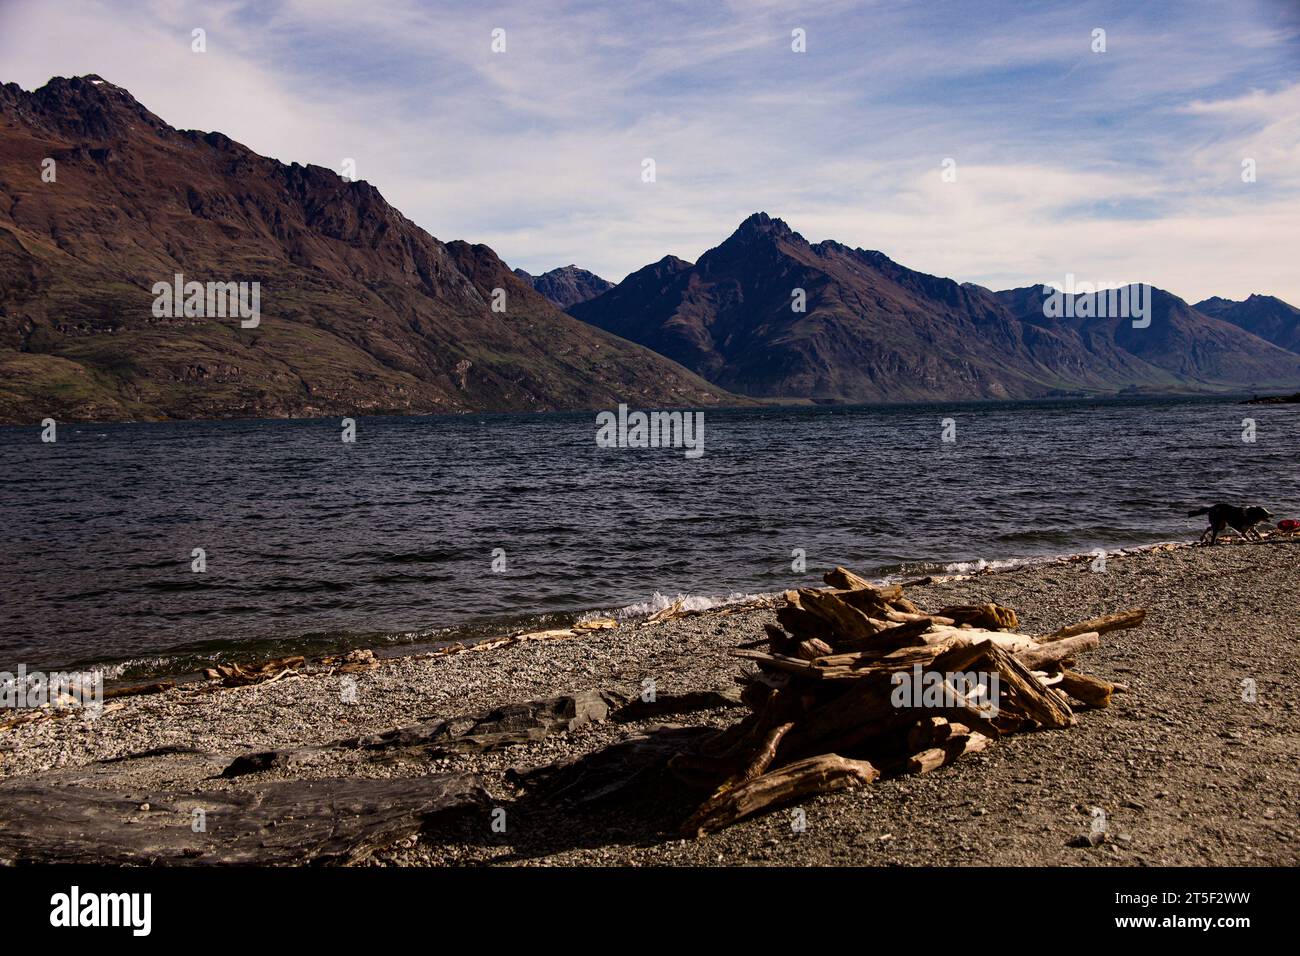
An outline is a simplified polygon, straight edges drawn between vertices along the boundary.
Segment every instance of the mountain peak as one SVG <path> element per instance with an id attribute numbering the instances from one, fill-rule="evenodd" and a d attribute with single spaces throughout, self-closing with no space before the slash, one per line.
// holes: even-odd
<path id="1" fill-rule="evenodd" d="M 92 73 L 73 77 L 54 76 L 41 87 L 29 93 L 14 83 L 5 84 L 0 90 L 0 108 L 17 112 L 23 119 L 33 125 L 56 129 L 84 138 L 121 138 L 134 124 L 141 123 L 153 129 L 171 130 L 166 123 L 139 103 L 128 91 Z"/>
<path id="2" fill-rule="evenodd" d="M 787 237 L 795 234 L 785 222 L 779 218 L 770 217 L 766 212 L 759 211 L 754 213 L 744 220 L 735 231 L 734 235 L 771 234 Z"/>
<path id="3" fill-rule="evenodd" d="M 143 108 L 128 90 L 112 83 L 97 74 L 68 77 L 54 76 L 42 86 L 33 91 L 32 96 L 43 101 L 66 101 L 72 99 L 98 101 L 106 101 L 137 108 Z"/>
<path id="4" fill-rule="evenodd" d="M 566 309 L 595 297 L 611 288 L 614 284 L 597 275 L 574 264 L 569 264 L 535 276 L 519 269 L 514 273 L 561 309 Z"/>

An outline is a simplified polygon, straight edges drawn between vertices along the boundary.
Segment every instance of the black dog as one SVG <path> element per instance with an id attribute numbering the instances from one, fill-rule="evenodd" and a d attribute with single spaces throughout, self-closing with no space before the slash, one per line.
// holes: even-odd
<path id="1" fill-rule="evenodd" d="M 1209 525 L 1202 535 L 1199 543 L 1205 544 L 1208 536 L 1210 545 L 1214 545 L 1220 533 L 1228 527 L 1234 528 L 1244 539 L 1252 537 L 1257 540 L 1262 540 L 1262 536 L 1255 530 L 1255 525 L 1273 517 L 1272 513 L 1261 507 L 1241 508 L 1220 503 L 1212 507 L 1202 508 L 1188 513 L 1188 518 L 1207 514 Z"/>

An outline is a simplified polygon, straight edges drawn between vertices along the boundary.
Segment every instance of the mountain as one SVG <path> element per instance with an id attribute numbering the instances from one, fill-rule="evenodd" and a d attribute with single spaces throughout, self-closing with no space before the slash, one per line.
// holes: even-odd
<path id="1" fill-rule="evenodd" d="M 707 405 L 731 398 L 662 357 L 570 317 L 520 279 L 487 246 L 437 240 L 404 217 L 368 183 L 347 181 L 325 167 L 280 164 L 220 134 L 175 130 L 116 85 L 90 76 L 54 79 L 33 93 L 12 84 L 0 86 L 0 421 L 255 417 L 612 407 L 622 401 L 645 407 Z M 172 284 L 177 273 L 194 282 L 258 282 L 261 321 L 246 329 L 237 318 L 155 314 L 155 283 Z"/>
<path id="2" fill-rule="evenodd" d="M 882 254 L 827 241 L 811 244 L 779 219 L 756 212 L 728 238 L 693 264 L 670 256 L 633 273 L 614 288 L 569 310 L 584 321 L 655 349 L 725 389 L 745 395 L 837 401 L 884 401 L 1030 397 L 1112 394 L 1126 390 L 1161 392 L 1238 390 L 1300 384 L 1300 357 L 1222 320 L 1202 314 L 1167 292 L 1152 290 L 1151 327 L 1135 330 L 1130 319 L 1046 318 L 1041 287 L 998 292 L 910 270 Z M 795 311 L 795 290 L 804 290 L 806 311 Z"/>
<path id="3" fill-rule="evenodd" d="M 589 300 L 613 287 L 613 283 L 573 264 L 554 269 L 540 275 L 534 276 L 521 269 L 515 269 L 514 274 L 520 278 L 560 308 L 566 310 L 575 305 Z"/>
<path id="4" fill-rule="evenodd" d="M 1223 320 L 1246 330 L 1284 349 L 1300 353 L 1300 310 L 1273 296 L 1253 294 L 1243 301 L 1234 301 L 1219 297 L 1213 297 L 1197 303 L 1194 307 L 1198 312 Z"/>

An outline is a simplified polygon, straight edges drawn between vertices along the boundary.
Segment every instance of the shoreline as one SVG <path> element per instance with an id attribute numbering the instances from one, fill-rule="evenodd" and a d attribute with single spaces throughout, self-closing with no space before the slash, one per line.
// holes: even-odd
<path id="1" fill-rule="evenodd" d="M 1291 385 L 1278 385 L 1263 392 L 1236 390 L 1193 390 L 1174 392 L 1117 390 L 1017 398 L 936 399 L 859 402 L 846 400 L 788 397 L 760 397 L 729 393 L 738 402 L 702 406 L 705 410 L 742 411 L 758 409 L 821 409 L 894 408 L 902 406 L 993 406 L 1017 403 L 1029 404 L 1062 402 L 1103 403 L 1118 401 L 1200 400 L 1230 402 L 1238 404 L 1284 404 L 1298 401 Z M 609 410 L 603 406 L 541 409 L 470 409 L 416 412 L 399 409 L 359 413 L 354 409 L 345 409 L 333 414 L 322 413 L 308 416 L 252 417 L 239 416 L 198 418 L 149 418 L 108 420 L 71 418 L 61 420 L 60 424 L 84 426 L 151 425 L 159 424 L 325 422 L 347 416 L 357 418 L 429 418 L 450 419 L 478 415 L 490 416 L 586 414 Z M 27 421 L 0 420 L 0 428 L 41 430 L 39 420 Z M 695 408 L 700 406 L 663 406 L 664 410 Z"/>
<path id="2" fill-rule="evenodd" d="M 923 607 L 996 601 L 1018 609 L 1025 633 L 1040 634 L 1088 617 L 1139 606 L 1150 609 L 1142 629 L 1109 635 L 1088 659 L 1088 672 L 1131 686 L 1109 709 L 1080 711 L 1078 727 L 1000 739 L 985 752 L 934 772 L 808 801 L 808 832 L 795 834 L 781 809 L 699 840 L 681 840 L 672 801 L 621 804 L 578 815 L 537 802 L 526 781 L 643 741 L 730 724 L 741 714 L 733 683 L 741 664 L 730 651 L 762 637 L 773 608 L 717 610 L 432 655 L 376 660 L 347 673 L 345 664 L 237 688 L 216 681 L 120 699 L 102 717 L 41 720 L 0 732 L 0 808 L 71 793 L 114 794 L 152 809 L 132 814 L 133 824 L 173 820 L 187 799 L 259 800 L 276 787 L 376 786 L 400 804 L 416 781 L 455 781 L 477 789 L 461 815 L 431 823 L 349 861 L 400 865 L 485 864 L 800 864 L 1293 865 L 1300 857 L 1299 711 L 1288 690 L 1299 626 L 1300 540 L 1274 538 L 1262 544 L 1143 551 L 1109 558 L 1105 573 L 1092 573 L 1083 560 L 979 574 L 907 589 Z M 559 720 L 482 750 L 410 741 L 391 751 L 396 727 L 416 738 L 437 720 L 452 726 L 515 726 L 500 715 L 541 713 L 523 703 L 566 699 Z M 1069 842 L 1088 830 L 1090 807 L 1102 807 L 1116 837 L 1097 848 L 1077 849 Z M 58 859 L 56 848 L 15 850 L 0 818 L 0 859 Z M 503 808 L 516 823 L 502 835 L 487 825 L 489 807 Z M 635 704 L 645 680 L 655 680 L 660 702 L 649 708 Z M 1246 678 L 1259 690 L 1254 704 L 1241 700 Z M 224 776 L 241 759 L 246 770 Z"/>
<path id="3" fill-rule="evenodd" d="M 616 608 L 590 607 L 567 611 L 549 611 L 520 615 L 526 625 L 497 631 L 480 619 L 426 630 L 448 635 L 447 639 L 384 640 L 375 643 L 373 634 L 357 632 L 321 648 L 322 653 L 307 656 L 309 661 L 365 649 L 384 659 L 439 653 L 450 646 L 479 644 L 540 631 L 564 628 L 563 620 L 571 619 L 570 627 L 590 618 L 613 618 L 634 623 L 677 601 L 721 608 L 750 601 L 758 604 L 781 595 L 788 587 L 805 586 L 796 581 L 770 591 L 732 592 L 727 596 L 679 593 L 670 596 L 656 590 L 649 598 Z M 1107 559 L 1119 555 L 1197 546 L 1193 540 L 1177 540 L 1088 551 L 1034 556 L 916 563 L 937 565 L 934 573 L 894 573 L 868 577 L 874 584 L 909 584 L 919 580 L 952 581 L 975 575 L 999 574 L 1024 568 L 1094 560 L 1097 550 L 1104 551 Z M 59 666 L 25 667 L 29 670 L 64 671 L 87 673 L 103 672 L 105 688 L 122 689 L 167 680 L 189 684 L 202 679 L 202 669 L 181 670 L 169 665 L 198 655 L 173 649 L 131 658 L 83 661 Z M 269 655 L 241 654 L 242 641 L 230 641 L 227 647 L 206 657 L 212 666 L 272 659 Z M 301 639 L 278 639 L 290 646 Z M 128 671 L 137 671 L 130 678 L 119 676 Z M 145 666 L 155 660 L 163 662 L 156 666 Z M 806 577 L 818 580 L 811 571 Z M 644 606 L 648 610 L 632 612 Z"/>

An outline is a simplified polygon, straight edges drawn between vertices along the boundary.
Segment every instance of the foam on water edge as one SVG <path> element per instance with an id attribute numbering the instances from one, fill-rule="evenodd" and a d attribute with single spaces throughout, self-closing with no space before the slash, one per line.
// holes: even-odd
<path id="1" fill-rule="evenodd" d="M 1021 568 L 1094 560 L 1099 551 L 1110 557 L 1139 553 L 1165 548 L 1192 546 L 1188 541 L 1168 541 L 1126 548 L 1098 549 L 1088 552 L 1015 558 L 975 559 L 943 563 L 919 564 L 903 571 L 865 576 L 874 584 L 885 585 L 931 576 L 937 580 L 1006 571 Z M 381 635 L 339 636 L 337 652 L 362 647 L 395 649 L 402 646 L 435 646 L 458 642 L 474 643 L 497 636 L 563 625 L 554 612 L 498 628 L 474 623 Z M 640 620 L 679 604 L 680 611 L 697 612 L 761 602 L 781 596 L 788 589 L 783 587 L 772 591 L 730 592 L 725 595 L 653 592 L 650 598 L 614 609 L 598 608 L 579 613 L 571 619 L 575 624 L 611 617 L 621 623 Z M 174 673 L 174 667 L 181 654 L 171 656 L 153 656 L 91 666 L 83 669 L 102 671 L 106 682 L 119 679 L 129 672 L 136 678 Z M 246 659 L 230 652 L 238 649 L 234 644 L 208 656 L 214 661 L 221 659 Z M 820 575 L 808 574 L 809 581 L 791 582 L 790 587 L 822 587 Z"/>

